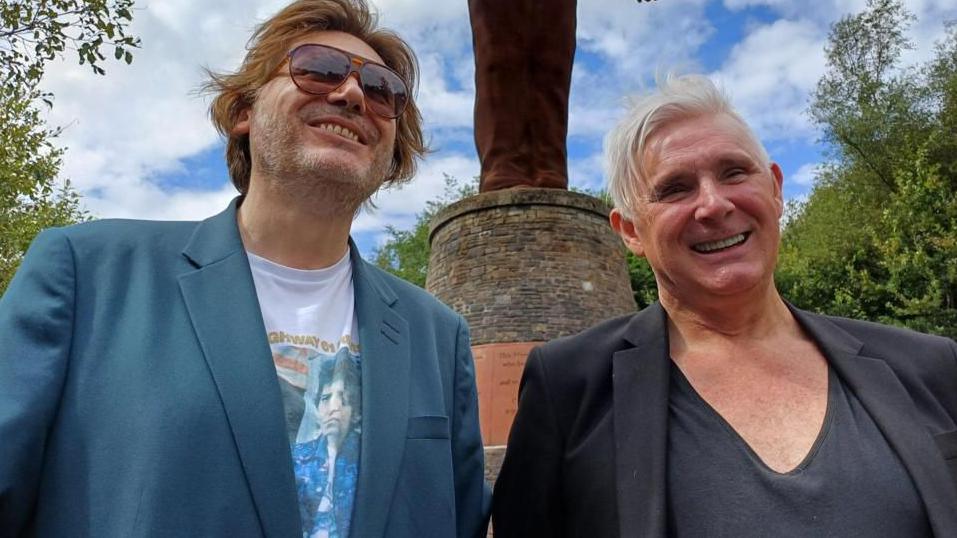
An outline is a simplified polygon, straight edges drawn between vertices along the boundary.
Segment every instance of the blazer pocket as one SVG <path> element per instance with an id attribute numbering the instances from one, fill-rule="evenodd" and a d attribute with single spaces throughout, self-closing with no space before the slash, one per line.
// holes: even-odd
<path id="1" fill-rule="evenodd" d="M 407 438 L 412 439 L 449 439 L 449 431 L 448 418 L 444 416 L 419 416 L 417 417 L 410 417 L 408 421 Z"/>
<path id="2" fill-rule="evenodd" d="M 953 483 L 957 486 L 957 431 L 934 435 L 934 440 L 941 454 L 950 473 Z"/>
<path id="3" fill-rule="evenodd" d="M 936 435 L 935 434 L 934 439 L 939 450 L 945 460 L 952 460 L 957 458 L 957 431 L 954 431 Z"/>

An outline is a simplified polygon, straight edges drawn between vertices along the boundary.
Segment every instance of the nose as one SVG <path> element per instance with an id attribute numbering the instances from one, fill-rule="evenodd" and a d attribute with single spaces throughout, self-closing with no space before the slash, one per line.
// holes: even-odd
<path id="1" fill-rule="evenodd" d="M 695 211 L 695 218 L 698 220 L 713 220 L 720 219 L 726 216 L 735 209 L 734 203 L 728 198 L 723 186 L 717 181 L 703 181 L 699 189 L 697 204 Z"/>
<path id="2" fill-rule="evenodd" d="M 358 72 L 352 72 L 342 84 L 326 96 L 328 102 L 334 105 L 343 107 L 352 112 L 360 114 L 365 112 L 364 94 L 362 90 Z"/>

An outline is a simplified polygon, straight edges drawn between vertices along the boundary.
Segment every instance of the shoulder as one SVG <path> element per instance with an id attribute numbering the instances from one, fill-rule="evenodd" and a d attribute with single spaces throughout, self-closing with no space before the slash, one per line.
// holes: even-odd
<path id="1" fill-rule="evenodd" d="M 61 227 L 45 229 L 35 237 L 24 260 L 24 266 L 29 267 L 36 265 L 41 268 L 52 258 L 67 260 L 78 274 L 83 276 L 85 267 L 99 275 L 107 274 L 112 270 L 131 270 L 138 262 L 145 261 L 152 267 L 158 267 L 173 263 L 185 263 L 185 259 L 180 254 L 197 224 L 189 221 L 167 222 L 115 219 L 105 219 Z"/>
<path id="2" fill-rule="evenodd" d="M 599 323 L 579 333 L 550 341 L 539 348 L 539 354 L 548 362 L 581 361 L 581 357 L 589 357 L 598 360 L 610 361 L 613 354 L 618 351 L 635 346 L 636 341 L 652 338 L 664 338 L 664 314 L 659 305 L 655 304 L 638 312 L 609 319 Z"/>
<path id="3" fill-rule="evenodd" d="M 856 351 L 858 358 L 877 360 L 884 362 L 909 392 L 918 399 L 932 393 L 937 401 L 949 401 L 952 409 L 957 410 L 957 345 L 949 338 L 917 332 L 909 329 L 865 321 L 801 312 L 804 319 L 816 325 L 812 332 L 816 334 L 819 344 L 835 346 L 838 350 L 850 341 L 855 346 L 847 351 Z"/>
<path id="4" fill-rule="evenodd" d="M 555 339 L 541 346 L 550 353 L 563 354 L 569 351 L 573 352 L 585 349 L 593 349 L 596 345 L 618 349 L 625 340 L 629 329 L 642 313 L 632 313 L 603 321 L 576 334 Z"/>
<path id="5" fill-rule="evenodd" d="M 903 360 L 912 363 L 937 357 L 955 363 L 951 366 L 957 367 L 954 355 L 955 344 L 950 338 L 918 332 L 910 329 L 866 321 L 833 316 L 810 314 L 832 323 L 858 340 L 862 343 L 861 354 L 894 362 Z"/>
<path id="6" fill-rule="evenodd" d="M 64 238 L 77 253 L 91 253 L 118 252 L 136 250 L 163 251 L 171 249 L 181 251 L 198 222 L 188 221 L 153 221 L 126 219 L 104 219 L 72 225 L 66 227 L 49 229 L 43 232 L 45 236 L 59 236 Z"/>
<path id="7" fill-rule="evenodd" d="M 655 305 L 640 312 L 606 320 L 577 334 L 553 340 L 534 349 L 530 355 L 526 371 L 537 370 L 536 374 L 556 394 L 560 394 L 569 405 L 582 399 L 587 394 L 595 395 L 610 394 L 613 370 L 613 359 L 616 353 L 638 347 L 640 353 L 655 353 L 660 346 L 655 344 L 665 341 L 666 335 L 660 328 L 664 318 L 660 307 Z M 573 406 L 587 406 L 584 400 Z M 605 397 L 599 397 L 598 402 L 605 402 Z"/>

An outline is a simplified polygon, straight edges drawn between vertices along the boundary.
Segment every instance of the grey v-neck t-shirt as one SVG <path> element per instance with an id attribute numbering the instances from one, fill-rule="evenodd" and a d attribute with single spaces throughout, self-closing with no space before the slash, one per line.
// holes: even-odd
<path id="1" fill-rule="evenodd" d="M 827 412 L 821 431 L 805 459 L 793 470 L 783 474 L 771 470 L 724 419 L 697 393 L 677 366 L 672 365 L 670 382 L 668 444 L 668 535 L 676 537 L 868 537 L 924 537 L 932 535 L 923 504 L 907 471 L 863 406 L 833 371 L 829 372 Z"/>

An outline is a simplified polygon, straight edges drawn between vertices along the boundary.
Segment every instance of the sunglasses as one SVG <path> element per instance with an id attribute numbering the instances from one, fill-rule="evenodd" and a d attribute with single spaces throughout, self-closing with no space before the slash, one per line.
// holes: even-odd
<path id="1" fill-rule="evenodd" d="M 304 44 L 295 48 L 288 53 L 289 74 L 296 86 L 304 92 L 315 95 L 325 95 L 334 91 L 342 85 L 353 73 L 357 73 L 367 107 L 376 114 L 388 119 L 394 119 L 402 115 L 408 103 L 409 97 L 409 88 L 401 76 L 390 68 L 367 59 L 330 46 L 317 44 Z"/>

